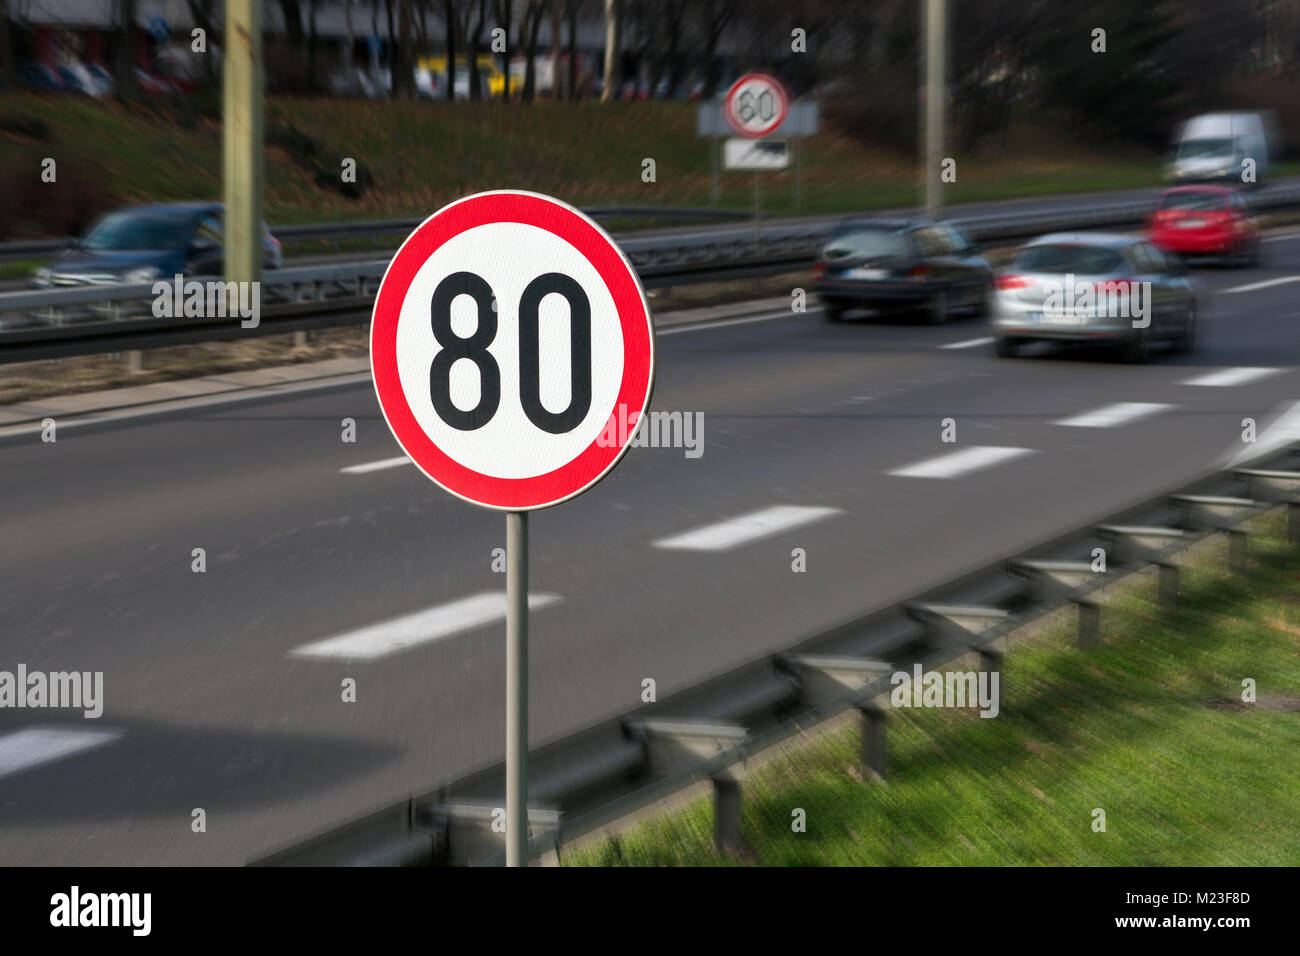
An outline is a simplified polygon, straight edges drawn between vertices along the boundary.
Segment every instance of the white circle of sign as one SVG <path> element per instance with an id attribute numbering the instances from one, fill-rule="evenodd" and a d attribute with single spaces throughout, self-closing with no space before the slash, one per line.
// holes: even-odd
<path id="1" fill-rule="evenodd" d="M 619 461 L 648 402 L 653 382 L 653 329 L 649 309 L 634 270 L 610 237 L 578 210 L 547 196 L 519 191 L 497 191 L 468 197 L 437 212 L 412 233 L 389 265 L 377 296 L 371 334 L 372 369 L 381 408 L 399 444 L 428 477 L 458 497 L 501 510 L 532 510 L 567 500 L 594 484 Z"/>

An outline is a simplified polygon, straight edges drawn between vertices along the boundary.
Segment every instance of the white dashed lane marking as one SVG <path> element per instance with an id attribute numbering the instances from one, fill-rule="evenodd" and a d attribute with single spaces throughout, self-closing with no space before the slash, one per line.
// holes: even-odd
<path id="1" fill-rule="evenodd" d="M 1173 407 L 1169 404 L 1133 402 L 1121 402 L 1111 404 L 1068 418 L 1057 421 L 1055 424 L 1070 427 L 1103 428 L 1125 424 L 1152 415 Z"/>
<path id="2" fill-rule="evenodd" d="M 121 736 L 119 731 L 104 729 L 71 729 L 59 726 L 36 726 L 0 735 L 0 779 L 19 772 L 108 744 Z"/>
<path id="3" fill-rule="evenodd" d="M 1233 367 L 1214 371 L 1192 379 L 1185 380 L 1181 384 L 1191 386 L 1222 387 L 1229 387 L 1249 383 L 1279 373 L 1283 369 L 1267 367 Z"/>
<path id="4" fill-rule="evenodd" d="M 887 474 L 900 477 L 910 477 L 944 479 L 954 478 L 1032 453 L 1031 449 L 1012 447 L 988 446 L 975 446 L 925 460 L 909 466 L 889 471 Z"/>
<path id="5" fill-rule="evenodd" d="M 778 505 L 698 528 L 653 542 L 655 547 L 676 550 L 723 551 L 840 513 L 841 509 L 829 507 Z"/>
<path id="6" fill-rule="evenodd" d="M 1289 283 L 1300 282 L 1300 275 L 1272 279 L 1229 288 L 1222 290 L 1224 294 L 1244 293 L 1272 287 Z"/>
<path id="7" fill-rule="evenodd" d="M 341 474 L 361 474 L 411 464 L 411 459 L 404 455 L 397 457 L 380 460 L 347 467 L 340 469 Z"/>
<path id="8" fill-rule="evenodd" d="M 453 635 L 506 619 L 506 597 L 503 591 L 476 594 L 385 621 L 345 632 L 298 647 L 290 652 L 291 657 L 362 659 L 375 659 L 403 651 Z M 560 602 L 560 596 L 551 594 L 530 594 L 529 610 L 537 610 Z"/>

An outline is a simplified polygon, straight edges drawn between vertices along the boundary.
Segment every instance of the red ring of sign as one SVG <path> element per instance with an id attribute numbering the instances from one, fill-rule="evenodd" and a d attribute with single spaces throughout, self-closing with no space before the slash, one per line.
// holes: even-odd
<path id="1" fill-rule="evenodd" d="M 757 71 L 746 74 L 738 79 L 729 89 L 724 99 L 723 111 L 729 125 L 740 135 L 750 138 L 761 138 L 772 133 L 784 123 L 789 111 L 789 97 L 783 82 L 774 75 L 766 72 Z M 737 122 L 732 105 L 733 100 L 742 85 L 757 79 L 765 79 L 772 85 L 780 102 L 780 108 L 774 122 L 761 131 L 749 130 Z"/>
<path id="2" fill-rule="evenodd" d="M 570 462 L 548 473 L 518 480 L 487 475 L 466 467 L 446 454 L 429 438 L 412 413 L 403 393 L 397 363 L 396 332 L 403 302 L 416 273 L 443 243 L 467 230 L 490 223 L 511 222 L 540 227 L 569 243 L 590 262 L 609 290 L 617 310 L 624 343 L 623 377 L 613 411 L 624 404 L 630 424 L 648 406 L 653 379 L 653 346 L 650 315 L 637 276 L 612 239 L 578 211 L 541 194 L 516 191 L 499 191 L 473 195 L 445 207 L 423 222 L 406 240 L 385 271 L 374 307 L 370 343 L 373 380 L 380 407 L 398 443 L 425 475 L 450 493 L 477 504 L 502 510 L 528 510 L 547 507 L 578 495 L 604 476 L 627 449 L 627 444 L 602 446 L 596 440 Z"/>

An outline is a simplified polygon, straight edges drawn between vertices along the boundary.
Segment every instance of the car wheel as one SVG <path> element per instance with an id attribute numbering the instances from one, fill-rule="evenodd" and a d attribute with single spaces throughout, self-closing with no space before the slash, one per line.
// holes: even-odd
<path id="1" fill-rule="evenodd" d="M 826 320 L 832 322 L 839 322 L 843 320 L 846 310 L 842 304 L 824 303 L 823 308 L 823 315 Z"/>
<path id="2" fill-rule="evenodd" d="M 1182 331 L 1172 340 L 1173 351 L 1178 354 L 1190 353 L 1195 348 L 1197 329 L 1196 304 L 1193 302 L 1188 305 L 1186 312 Z"/>
<path id="3" fill-rule="evenodd" d="M 997 337 L 995 344 L 995 352 L 998 358 L 1014 358 L 1019 355 L 1020 347 L 1020 343 L 1016 340 L 1006 337 Z"/>
<path id="4" fill-rule="evenodd" d="M 927 305 L 925 315 L 928 322 L 933 325 L 942 325 L 947 323 L 949 316 L 948 296 L 946 292 L 940 291 Z"/>
<path id="5" fill-rule="evenodd" d="M 1150 357 L 1150 338 L 1147 330 L 1142 330 L 1130 341 L 1121 347 L 1120 354 L 1122 360 L 1127 363 L 1138 364 L 1146 363 Z"/>
<path id="6" fill-rule="evenodd" d="M 986 285 L 980 293 L 975 308 L 975 315 L 979 318 L 986 318 L 990 317 L 992 304 L 988 286 Z"/>

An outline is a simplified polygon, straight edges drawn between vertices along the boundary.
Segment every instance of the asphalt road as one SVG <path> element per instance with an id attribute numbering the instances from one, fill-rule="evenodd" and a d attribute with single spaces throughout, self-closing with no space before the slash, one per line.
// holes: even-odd
<path id="1" fill-rule="evenodd" d="M 451 499 L 407 465 L 344 472 L 399 455 L 368 385 L 136 419 L 116 427 L 61 431 L 58 442 L 0 445 L 0 669 L 104 671 L 104 713 L 95 721 L 66 710 L 0 709 L 0 861 L 9 864 L 239 864 L 498 758 L 503 750 L 504 625 L 496 610 L 505 577 L 492 571 L 493 549 L 504 545 L 504 517 Z M 534 745 L 636 705 L 643 677 L 654 677 L 662 695 L 1187 480 L 1241 449 L 1241 419 L 1254 416 L 1262 429 L 1300 397 L 1300 236 L 1269 241 L 1259 270 L 1197 269 L 1202 321 L 1198 353 L 1127 367 L 1098 354 L 1048 353 L 1012 361 L 994 359 L 981 322 L 961 319 L 941 328 L 890 320 L 828 325 L 816 311 L 662 331 L 654 409 L 704 413 L 703 456 L 669 448 L 634 448 L 611 476 L 577 501 L 532 516 L 533 592 L 547 602 L 532 613 L 532 732 Z M 978 448 L 1020 448 L 996 463 L 945 478 L 908 477 L 909 465 Z M 1100 415 L 1101 428 L 1060 423 L 1117 403 L 1146 403 Z M 358 658 L 333 657 L 318 643 L 344 634 Z M 1272 370 L 1223 374 L 1220 386 L 1187 383 L 1232 368 Z M 940 442 L 942 419 L 956 419 L 957 445 Z M 342 418 L 357 420 L 356 444 L 340 441 Z M 791 572 L 792 548 L 806 549 L 807 572 Z M 692 531 L 694 548 L 661 546 L 665 540 Z M 341 681 L 357 680 L 357 702 L 342 702 Z M 192 572 L 192 549 L 206 549 L 206 573 Z M 194 809 L 206 811 L 206 833 L 191 830 Z M 425 611 L 416 623 L 370 626 Z M 478 613 L 479 626 L 453 628 Z"/>

